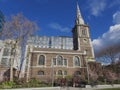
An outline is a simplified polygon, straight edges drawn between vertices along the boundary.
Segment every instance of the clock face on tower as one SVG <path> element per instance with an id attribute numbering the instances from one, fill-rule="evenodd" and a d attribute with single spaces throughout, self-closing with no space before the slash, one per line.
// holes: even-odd
<path id="1" fill-rule="evenodd" d="M 85 37 L 83 40 L 84 43 L 88 43 L 88 41 Z"/>

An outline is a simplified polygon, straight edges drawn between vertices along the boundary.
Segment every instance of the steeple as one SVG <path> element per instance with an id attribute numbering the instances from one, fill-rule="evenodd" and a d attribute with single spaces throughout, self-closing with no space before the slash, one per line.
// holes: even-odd
<path id="1" fill-rule="evenodd" d="M 77 6 L 76 17 L 75 24 L 72 30 L 73 36 L 73 49 L 79 51 L 83 52 L 84 55 L 87 55 L 87 57 L 92 57 L 94 60 L 94 55 L 92 46 L 90 36 L 89 30 L 89 26 L 85 24 L 81 14 L 80 11 L 80 9 L 77 1 Z M 87 54 L 84 53 L 85 51 L 86 53 Z"/>
<path id="2" fill-rule="evenodd" d="M 77 8 L 76 21 L 76 25 L 84 24 L 84 21 L 81 15 L 78 3 L 77 1 Z"/>

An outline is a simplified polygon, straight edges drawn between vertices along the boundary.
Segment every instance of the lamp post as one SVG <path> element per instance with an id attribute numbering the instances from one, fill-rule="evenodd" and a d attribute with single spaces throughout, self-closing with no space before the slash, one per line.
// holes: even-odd
<path id="1" fill-rule="evenodd" d="M 10 62 L 10 81 L 13 81 L 13 59 L 11 57 Z"/>
<path id="2" fill-rule="evenodd" d="M 16 45 L 17 41 L 13 42 L 15 41 L 12 41 L 10 42 L 11 46 L 11 52 L 10 57 L 11 55 L 10 60 L 10 81 L 13 81 L 13 67 L 14 61 L 16 50 Z"/>
<path id="3" fill-rule="evenodd" d="M 13 58 L 14 60 L 15 49 L 15 45 L 12 41 L 10 42 L 11 46 L 11 51 L 10 64 L 10 81 L 13 81 L 13 65 L 14 61 Z"/>
<path id="4" fill-rule="evenodd" d="M 26 61 L 27 59 L 26 63 L 27 67 L 25 68 L 27 69 L 26 72 L 26 82 L 30 82 L 29 81 L 30 72 L 29 74 L 30 68 L 30 63 L 32 62 L 30 62 L 32 55 L 31 51 L 32 53 L 32 47 L 28 46 L 27 49 L 28 47 L 27 54 Z"/>
<path id="5" fill-rule="evenodd" d="M 86 67 L 87 71 L 88 83 L 88 85 L 90 80 L 89 79 L 89 72 L 88 65 L 88 61 L 86 61 Z"/>
<path id="6" fill-rule="evenodd" d="M 87 75 L 88 83 L 88 85 L 90 80 L 89 77 L 89 72 L 88 63 L 88 59 L 90 59 L 86 57 L 85 59 L 86 65 Z M 85 52 L 84 50 L 84 55 L 87 56 L 86 50 Z"/>
<path id="7" fill-rule="evenodd" d="M 52 86 L 54 86 L 54 64 L 52 60 Z"/>
<path id="8" fill-rule="evenodd" d="M 120 81 L 120 64 L 118 67 L 118 84 Z"/>

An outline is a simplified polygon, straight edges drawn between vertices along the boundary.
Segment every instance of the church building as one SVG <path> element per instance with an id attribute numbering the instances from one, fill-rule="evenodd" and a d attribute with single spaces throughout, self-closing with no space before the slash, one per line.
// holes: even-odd
<path id="1" fill-rule="evenodd" d="M 68 76 L 81 76 L 79 77 L 85 76 L 86 71 L 88 62 L 93 62 L 95 61 L 93 48 L 91 42 L 89 26 L 86 24 L 85 23 L 83 18 L 82 17 L 79 7 L 78 3 L 77 5 L 77 11 L 76 17 L 75 24 L 72 30 L 72 37 L 59 36 L 55 37 L 53 36 L 49 37 L 45 36 L 33 36 L 29 37 L 29 39 L 27 43 L 26 54 L 25 54 L 27 58 L 26 59 L 26 67 L 25 69 L 27 81 L 28 80 L 32 78 L 36 78 L 38 80 L 48 81 L 54 79 L 61 78 L 65 78 Z"/>

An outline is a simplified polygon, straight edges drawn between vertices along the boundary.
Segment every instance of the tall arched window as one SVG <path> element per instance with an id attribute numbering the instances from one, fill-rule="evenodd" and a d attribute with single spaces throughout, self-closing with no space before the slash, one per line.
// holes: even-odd
<path id="1" fill-rule="evenodd" d="M 54 75 L 56 75 L 56 71 L 54 71 Z"/>
<path id="2" fill-rule="evenodd" d="M 40 55 L 39 58 L 38 64 L 41 65 L 45 65 L 45 56 L 44 55 Z"/>
<path id="3" fill-rule="evenodd" d="M 80 66 L 80 61 L 79 57 L 75 56 L 74 59 L 74 65 L 76 66 Z"/>
<path id="4" fill-rule="evenodd" d="M 59 70 L 58 73 L 58 75 L 62 75 L 62 70 Z"/>
<path id="5" fill-rule="evenodd" d="M 63 57 L 61 56 L 57 56 L 57 65 L 63 65 Z"/>
<path id="6" fill-rule="evenodd" d="M 38 71 L 38 75 L 44 75 L 44 71 Z"/>
<path id="7" fill-rule="evenodd" d="M 67 59 L 64 59 L 64 66 L 67 66 Z"/>
<path id="8" fill-rule="evenodd" d="M 67 75 L 67 71 L 64 71 L 64 75 Z"/>

